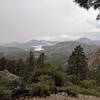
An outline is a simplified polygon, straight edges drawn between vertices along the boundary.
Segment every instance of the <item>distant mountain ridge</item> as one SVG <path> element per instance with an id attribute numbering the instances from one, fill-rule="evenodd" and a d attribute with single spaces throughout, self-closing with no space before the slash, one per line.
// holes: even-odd
<path id="1" fill-rule="evenodd" d="M 0 48 L 0 53 L 4 53 L 0 55 L 2 56 L 2 55 L 12 58 L 20 58 L 25 59 L 26 55 L 27 57 L 29 53 L 29 50 L 33 50 L 35 54 L 35 55 L 39 55 L 41 52 L 45 52 L 46 56 L 47 54 L 48 60 L 51 64 L 58 65 L 56 64 L 61 65 L 62 65 L 66 63 L 70 55 L 76 46 L 81 44 L 84 49 L 86 53 L 87 57 L 91 58 L 92 55 L 95 54 L 95 53 L 100 46 L 100 41 L 96 41 L 86 38 L 80 38 L 80 39 L 73 41 L 56 42 L 54 42 L 42 40 L 38 41 L 40 40 L 33 40 L 23 43 L 17 43 L 17 42 L 4 45 L 4 48 L 2 45 Z"/>
<path id="2" fill-rule="evenodd" d="M 42 46 L 40 47 L 45 46 L 51 46 L 56 44 L 57 43 L 61 43 L 59 41 L 55 42 L 56 41 L 52 41 L 40 40 L 35 40 L 35 39 L 25 42 L 22 43 L 18 42 L 14 42 L 3 45 L 6 47 L 14 47 L 18 48 L 27 49 L 33 48 L 39 46 L 39 47 Z M 90 45 L 100 45 L 100 41 L 98 40 L 92 40 L 88 38 L 85 37 L 75 40 L 75 42 L 84 43 Z M 63 41 L 66 42 L 71 42 L 69 41 Z"/>
<path id="3" fill-rule="evenodd" d="M 44 40 L 29 40 L 31 41 L 23 42 L 24 43 L 15 42 L 7 44 L 6 44 L 3 46 L 10 47 L 15 47 L 24 49 L 28 49 L 33 48 L 37 46 L 40 46 L 38 47 L 43 46 L 50 46 L 55 44 L 55 42 L 48 41 Z"/>
<path id="4" fill-rule="evenodd" d="M 84 43 L 90 45 L 100 45 L 100 40 L 93 40 L 83 37 L 85 38 L 81 38 L 77 40 L 76 41 L 80 43 Z"/>
<path id="5" fill-rule="evenodd" d="M 62 64 L 62 65 L 67 62 L 68 59 L 70 55 L 76 46 L 81 45 L 83 46 L 81 47 L 83 47 L 86 54 L 88 58 L 92 58 L 91 57 L 96 51 L 99 46 L 97 45 L 89 45 L 85 43 L 81 43 L 77 41 L 64 41 L 66 42 L 62 42 L 55 44 L 57 45 L 49 46 L 44 47 L 45 53 L 46 51 L 49 59 L 49 61 L 52 61 L 50 62 L 56 65 L 57 63 L 58 65 Z"/>

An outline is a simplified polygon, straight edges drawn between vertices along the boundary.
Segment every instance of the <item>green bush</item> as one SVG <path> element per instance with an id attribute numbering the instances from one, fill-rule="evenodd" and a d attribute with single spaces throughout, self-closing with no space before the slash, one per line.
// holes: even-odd
<path id="1" fill-rule="evenodd" d="M 48 84 L 44 82 L 40 82 L 38 83 L 33 84 L 27 89 L 31 89 L 31 95 L 34 96 L 40 96 L 38 97 L 46 96 L 50 96 L 50 88 Z"/>
<path id="2" fill-rule="evenodd" d="M 10 100 L 11 95 L 12 95 L 11 83 L 9 82 L 4 81 L 0 81 L 0 100 Z"/>
<path id="3" fill-rule="evenodd" d="M 74 75 L 68 75 L 66 78 L 67 81 L 72 83 L 75 84 L 79 84 L 80 82 L 79 78 Z"/>
<path id="4" fill-rule="evenodd" d="M 60 87 L 64 85 L 65 79 L 66 74 L 62 71 L 56 71 L 54 75 L 55 85 L 55 86 Z"/>
<path id="5" fill-rule="evenodd" d="M 100 92 L 99 92 L 95 89 L 89 89 L 81 88 L 80 91 L 81 94 L 90 95 L 100 97 Z"/>
<path id="6" fill-rule="evenodd" d="M 95 96 L 100 97 L 100 93 L 99 88 L 89 89 L 91 88 L 85 88 L 81 86 L 72 84 L 69 84 L 69 85 L 65 87 L 65 92 L 69 93 L 69 96 L 78 96 L 78 94 L 91 95 Z"/>
<path id="7" fill-rule="evenodd" d="M 69 87 L 65 89 L 65 93 L 66 91 L 68 95 L 71 96 L 77 97 L 78 95 L 78 94 L 73 88 Z"/>
<path id="8" fill-rule="evenodd" d="M 1 90 L 0 88 L 0 100 L 10 100 L 11 95 L 11 91 L 7 90 Z"/>
<path id="9" fill-rule="evenodd" d="M 92 89 L 96 87 L 96 81 L 94 80 L 84 80 L 80 82 L 82 87 L 86 88 L 89 89 L 87 88 Z"/>
<path id="10" fill-rule="evenodd" d="M 78 97 L 79 89 L 79 87 L 75 85 L 71 85 L 67 87 L 66 86 L 64 91 L 67 93 L 68 93 L 69 97 L 70 96 Z"/>

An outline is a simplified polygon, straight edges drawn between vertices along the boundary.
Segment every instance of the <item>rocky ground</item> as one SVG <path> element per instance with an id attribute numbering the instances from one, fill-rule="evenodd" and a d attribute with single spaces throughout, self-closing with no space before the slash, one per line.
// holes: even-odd
<path id="1" fill-rule="evenodd" d="M 100 98 L 93 96 L 79 95 L 79 97 L 75 98 L 76 97 L 72 97 L 61 95 L 51 95 L 50 97 L 42 98 L 37 98 L 39 97 L 35 98 L 36 97 L 31 98 L 25 97 L 27 98 L 22 98 L 19 100 L 100 100 Z"/>

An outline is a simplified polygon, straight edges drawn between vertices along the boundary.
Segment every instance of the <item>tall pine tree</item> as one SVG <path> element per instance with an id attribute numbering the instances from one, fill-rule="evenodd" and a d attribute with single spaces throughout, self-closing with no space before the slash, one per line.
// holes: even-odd
<path id="1" fill-rule="evenodd" d="M 25 68 L 24 69 L 24 74 L 26 75 L 23 75 L 24 80 L 28 83 L 32 83 L 34 80 L 34 75 L 36 68 L 36 62 L 35 64 L 36 60 L 34 54 L 32 51 L 30 51 L 29 56 L 26 60 Z M 24 76 L 25 76 L 25 77 L 24 78 Z"/>
<path id="2" fill-rule="evenodd" d="M 80 45 L 76 47 L 69 58 L 68 62 L 68 66 L 69 72 L 70 74 L 75 76 L 77 79 L 82 80 L 86 79 L 87 78 L 87 74 L 88 68 L 87 67 L 88 63 L 87 65 L 87 59 L 84 52 L 83 47 L 82 49 L 81 45 Z"/>
<path id="3" fill-rule="evenodd" d="M 35 67 L 35 57 L 33 52 L 31 51 L 30 50 L 29 56 L 26 60 L 26 63 L 31 67 L 34 69 Z"/>
<path id="4" fill-rule="evenodd" d="M 46 57 L 44 53 L 41 53 L 38 59 L 37 60 L 37 65 L 39 68 L 43 68 L 45 65 L 45 63 Z"/>

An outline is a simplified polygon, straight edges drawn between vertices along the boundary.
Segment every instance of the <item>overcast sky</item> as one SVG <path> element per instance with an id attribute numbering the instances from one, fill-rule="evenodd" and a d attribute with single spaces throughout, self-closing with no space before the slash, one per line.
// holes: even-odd
<path id="1" fill-rule="evenodd" d="M 87 10 L 81 8 L 72 1 L 74 0 L 0 0 L 0 43 L 5 43 L 13 41 L 25 41 L 36 38 L 37 39 L 45 39 L 50 40 L 63 39 L 67 40 L 74 39 L 81 37 L 88 37 L 94 39 L 100 39 L 100 22 L 95 20 L 96 16 L 98 12 L 92 9 L 88 11 L 85 11 Z"/>

